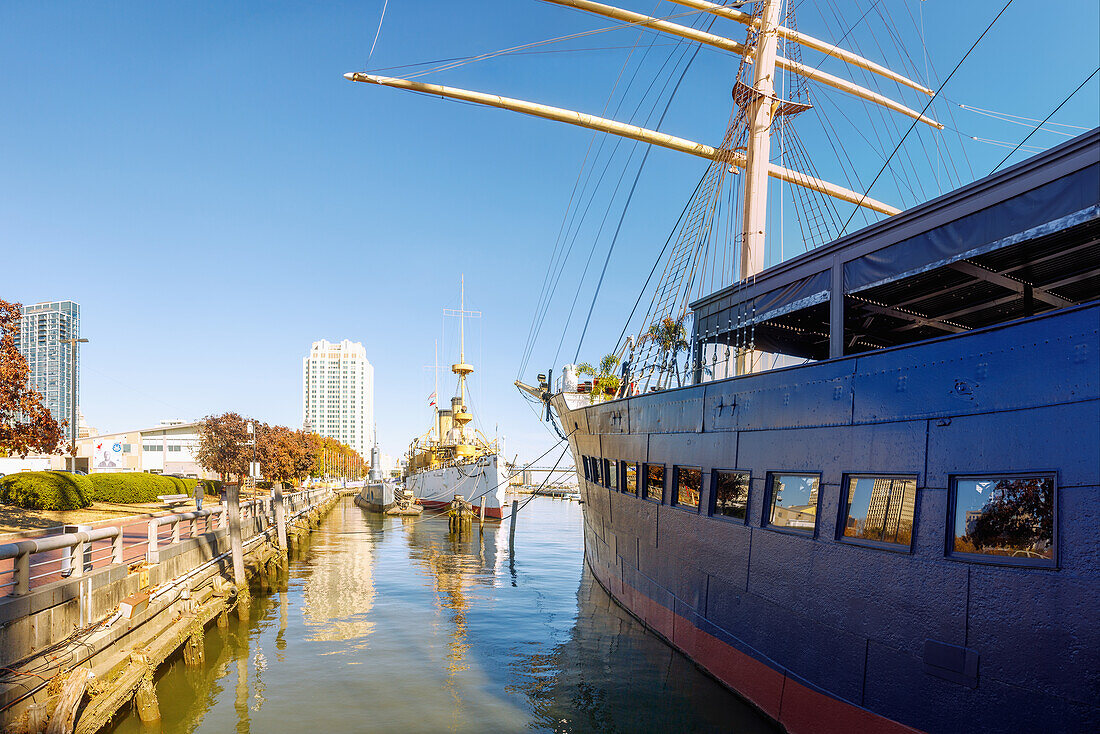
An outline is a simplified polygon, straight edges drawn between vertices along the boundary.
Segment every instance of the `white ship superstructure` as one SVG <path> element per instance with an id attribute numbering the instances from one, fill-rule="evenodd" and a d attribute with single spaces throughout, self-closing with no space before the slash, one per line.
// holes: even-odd
<path id="1" fill-rule="evenodd" d="M 441 508 L 448 505 L 457 494 L 479 507 L 483 497 L 486 510 L 486 517 L 501 519 L 508 476 L 503 462 L 497 452 L 480 456 L 474 462 L 423 470 L 409 475 L 406 479 L 406 487 L 424 506 Z"/>
<path id="2" fill-rule="evenodd" d="M 463 284 L 461 308 L 456 312 L 461 321 L 459 361 L 451 366 L 451 370 L 458 378 L 457 394 L 451 398 L 450 408 L 435 407 L 435 419 L 431 428 L 410 444 L 405 486 L 423 506 L 440 508 L 450 504 L 458 495 L 479 508 L 484 500 L 486 517 L 500 519 L 508 479 L 502 458 L 503 450 L 499 439 L 489 440 L 471 424 L 473 416 L 467 403 L 466 379 L 475 369 L 464 359 L 464 320 L 466 316 Z"/>

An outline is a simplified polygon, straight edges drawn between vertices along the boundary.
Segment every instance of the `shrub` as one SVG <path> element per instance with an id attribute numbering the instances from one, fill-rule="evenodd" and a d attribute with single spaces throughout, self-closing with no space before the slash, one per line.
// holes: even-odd
<path id="1" fill-rule="evenodd" d="M 195 485 L 198 480 L 144 473 L 112 472 L 91 474 L 89 478 L 94 489 L 94 498 L 99 501 L 130 504 L 157 502 L 158 496 L 173 494 L 193 495 Z"/>
<path id="2" fill-rule="evenodd" d="M 202 479 L 197 481 L 203 482 L 205 494 L 217 497 L 223 488 L 223 482 L 219 480 Z"/>
<path id="3" fill-rule="evenodd" d="M 93 488 L 87 477 L 58 471 L 44 471 L 42 472 L 21 472 L 0 478 L 0 502 L 11 504 L 28 509 L 65 510 L 77 509 L 89 506 L 93 499 Z"/>
<path id="4" fill-rule="evenodd" d="M 107 472 L 109 473 L 95 473 L 89 476 L 94 488 L 94 496 L 97 501 L 117 503 L 143 503 L 156 502 L 158 495 L 177 494 L 176 486 L 169 478 L 143 473 Z"/>

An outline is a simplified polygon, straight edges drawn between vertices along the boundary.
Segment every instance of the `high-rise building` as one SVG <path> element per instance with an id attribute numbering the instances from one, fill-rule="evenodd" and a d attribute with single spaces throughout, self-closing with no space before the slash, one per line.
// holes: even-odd
<path id="1" fill-rule="evenodd" d="M 59 423 L 63 421 L 67 424 L 71 421 L 72 409 L 71 401 L 73 394 L 71 381 L 74 374 L 76 383 L 76 402 L 79 407 L 79 386 L 80 382 L 79 355 L 73 372 L 71 362 L 71 346 L 62 342 L 80 337 L 80 306 L 72 301 L 57 301 L 33 304 L 23 308 L 19 332 L 16 338 L 16 346 L 29 364 L 29 384 L 42 395 L 44 404 Z M 66 428 L 64 435 L 68 439 L 71 428 Z"/>
<path id="2" fill-rule="evenodd" d="M 866 526 L 867 530 L 882 533 L 881 539 L 889 542 L 910 541 L 915 503 L 915 481 L 911 479 L 878 477 L 874 479 L 867 513 Z"/>
<path id="3" fill-rule="evenodd" d="M 363 457 L 367 457 L 374 440 L 374 372 L 361 343 L 345 340 L 337 344 L 322 340 L 313 343 L 310 352 L 303 360 L 303 424 L 319 435 L 332 438 L 351 447 Z"/>

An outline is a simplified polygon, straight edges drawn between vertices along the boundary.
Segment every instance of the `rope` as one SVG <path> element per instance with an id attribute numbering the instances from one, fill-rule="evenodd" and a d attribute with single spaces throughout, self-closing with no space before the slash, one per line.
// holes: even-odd
<path id="1" fill-rule="evenodd" d="M 1011 5 L 1014 0 L 1009 0 L 1006 3 L 955 66 L 921 111 L 922 117 L 928 109 L 965 61 L 997 21 Z M 901 147 L 905 139 L 920 121 L 915 118 L 909 128 L 899 141 L 895 148 L 862 196 L 838 236 L 842 236 L 855 215 L 855 210 L 858 210 L 874 185 L 887 169 L 891 160 Z"/>
<path id="2" fill-rule="evenodd" d="M 992 169 L 991 174 L 997 170 L 1044 124 L 1082 88 L 1100 71 L 1098 67 L 1062 101 L 1044 120 L 1039 126 L 1034 129 L 1003 159 Z"/>
<path id="3" fill-rule="evenodd" d="M 635 176 L 617 225 L 602 269 L 578 343 L 573 362 L 578 362 L 580 352 L 601 287 L 624 220 L 637 186 L 640 177 L 653 146 L 647 146 L 644 155 Z M 676 95 L 687 73 L 702 47 L 699 44 L 683 69 L 669 97 L 654 129 L 659 130 Z"/>
<path id="4" fill-rule="evenodd" d="M 368 67 L 372 56 L 379 37 L 388 3 L 388 0 L 384 0 L 384 2 L 377 29 L 368 55 L 367 64 Z"/>

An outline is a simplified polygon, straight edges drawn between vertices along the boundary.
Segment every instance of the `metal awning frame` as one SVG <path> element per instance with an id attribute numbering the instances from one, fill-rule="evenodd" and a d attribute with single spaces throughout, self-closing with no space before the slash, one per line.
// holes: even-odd
<path id="1" fill-rule="evenodd" d="M 829 289 L 804 296 L 763 313 L 739 320 L 739 328 L 761 323 L 822 302 L 829 302 L 829 359 L 845 355 L 845 298 L 874 288 L 949 267 L 970 277 L 966 283 L 946 287 L 944 292 L 969 286 L 976 278 L 1005 288 L 1010 292 L 1003 297 L 971 306 L 954 316 L 1007 303 L 1025 296 L 1058 308 L 1074 303 L 1048 291 L 1060 285 L 1096 275 L 1095 269 L 1076 274 L 1066 282 L 1034 289 L 1012 277 L 1013 267 L 1001 272 L 986 270 L 968 260 L 1100 219 L 1100 202 L 1009 235 L 877 281 L 846 289 L 844 266 L 866 256 L 924 234 L 1096 165 L 1100 157 L 1100 127 L 1018 164 L 762 272 L 749 281 L 739 282 L 691 304 L 696 329 L 724 311 L 749 313 L 756 300 L 828 273 Z M 913 322 L 902 329 L 930 326 L 948 334 L 966 330 L 946 317 L 932 318 L 907 311 L 905 303 L 889 304 L 870 303 L 873 308 L 886 308 L 892 316 Z M 704 341 L 713 341 L 718 329 L 706 328 L 695 336 L 700 348 Z M 1071 246 L 1067 253 L 1089 246 L 1090 241 Z"/>

